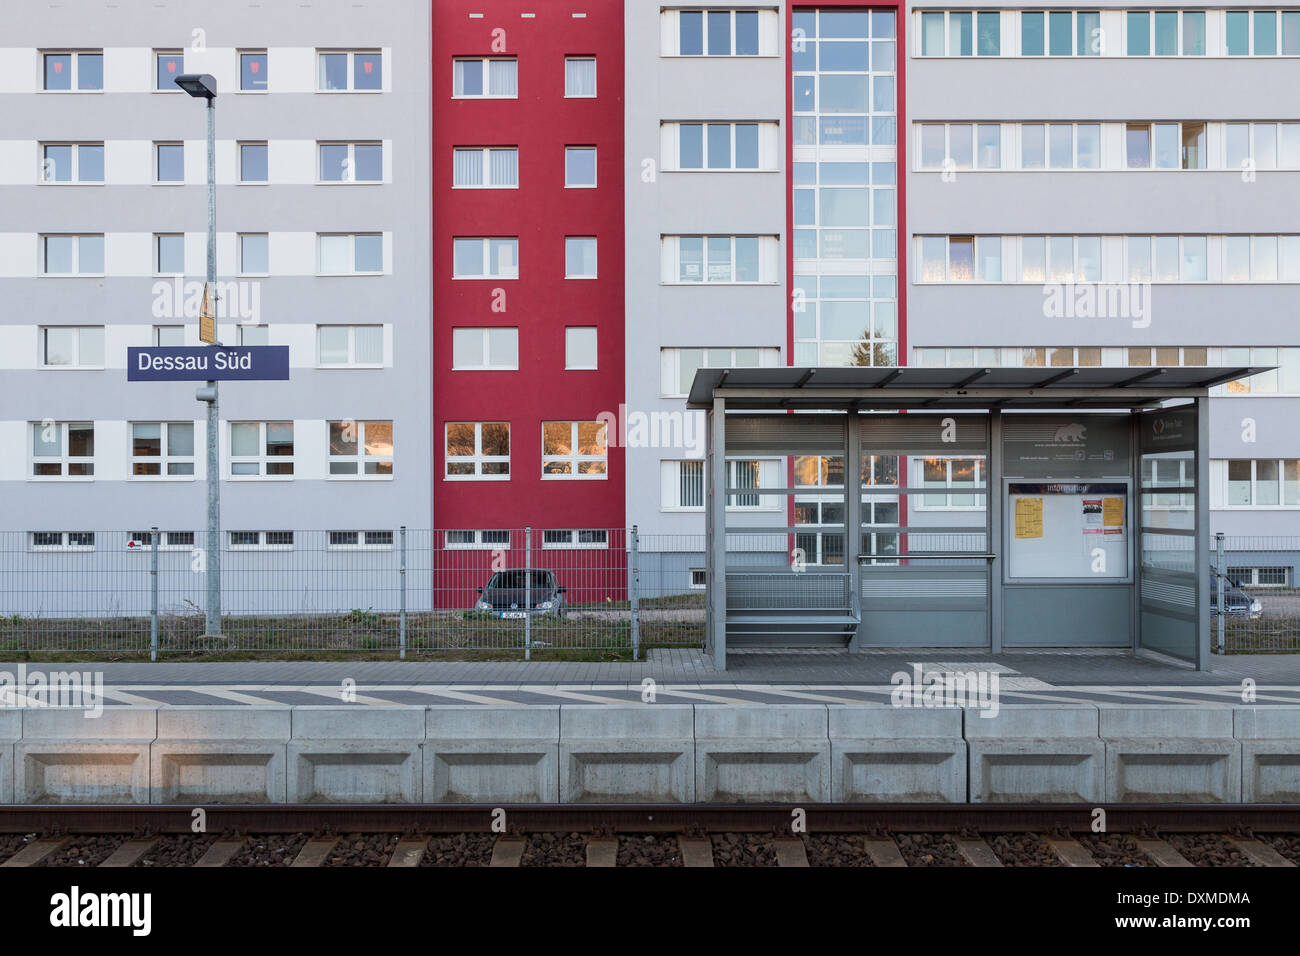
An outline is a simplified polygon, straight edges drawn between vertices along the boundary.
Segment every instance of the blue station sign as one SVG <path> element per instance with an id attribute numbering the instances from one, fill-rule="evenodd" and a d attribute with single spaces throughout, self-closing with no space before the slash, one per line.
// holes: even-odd
<path id="1" fill-rule="evenodd" d="M 289 379 L 289 346 L 218 346 L 174 347 L 128 347 L 127 381 L 264 381 Z"/>

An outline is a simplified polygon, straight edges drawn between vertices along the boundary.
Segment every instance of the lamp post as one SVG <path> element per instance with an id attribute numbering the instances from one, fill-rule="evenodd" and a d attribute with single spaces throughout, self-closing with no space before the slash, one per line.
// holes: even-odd
<path id="1" fill-rule="evenodd" d="M 221 635 L 220 503 L 220 483 L 218 445 L 219 409 L 217 380 L 208 380 L 196 393 L 196 398 L 206 404 L 207 519 L 206 570 L 206 606 L 205 637 Z M 212 345 L 218 345 L 213 300 L 216 277 L 215 186 L 215 110 L 217 87 L 215 78 L 209 74 L 183 74 L 175 78 L 175 84 L 193 97 L 206 100 L 207 128 L 207 226 L 206 282 L 200 326 L 200 338 Z M 205 329 L 205 319 L 212 321 L 210 329 Z"/>

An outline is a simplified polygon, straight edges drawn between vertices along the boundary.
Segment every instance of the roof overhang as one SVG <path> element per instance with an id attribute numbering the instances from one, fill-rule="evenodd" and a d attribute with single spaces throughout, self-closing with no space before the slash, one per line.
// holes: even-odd
<path id="1" fill-rule="evenodd" d="M 1211 387 L 1266 371 L 1272 367 L 1057 367 L 1013 368 L 839 367 L 699 369 L 688 396 L 689 408 L 712 408 L 715 397 L 724 399 L 728 410 L 796 408 L 826 410 L 855 408 L 889 410 L 931 407 L 946 409 L 1023 409 L 1084 408 L 1109 409 L 1157 407 L 1166 402 L 1204 397 Z"/>

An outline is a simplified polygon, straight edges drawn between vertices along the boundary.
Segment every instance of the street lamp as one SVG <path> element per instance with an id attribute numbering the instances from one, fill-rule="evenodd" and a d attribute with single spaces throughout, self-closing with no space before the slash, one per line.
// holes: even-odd
<path id="1" fill-rule="evenodd" d="M 214 637 L 221 634 L 220 541 L 220 484 L 218 444 L 219 410 L 217 380 L 209 380 L 196 393 L 196 399 L 206 403 L 207 485 L 206 609 L 205 636 Z M 213 299 L 216 278 L 215 185 L 215 104 L 217 96 L 217 82 L 211 74 L 183 74 L 175 78 L 175 84 L 193 97 L 207 100 L 207 253 L 204 309 L 209 315 L 200 317 L 201 339 L 218 346 Z M 212 322 L 211 339 L 203 335 L 203 320 L 210 317 Z"/>

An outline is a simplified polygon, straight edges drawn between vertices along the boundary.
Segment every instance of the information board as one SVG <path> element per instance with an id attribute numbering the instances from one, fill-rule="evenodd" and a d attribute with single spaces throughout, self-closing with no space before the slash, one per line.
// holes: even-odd
<path id="1" fill-rule="evenodd" d="M 1010 579 L 1087 579 L 1110 580 L 1127 578 L 1129 546 L 1127 522 L 1129 485 L 1125 482 L 1012 482 L 1007 485 L 1007 566 Z"/>

